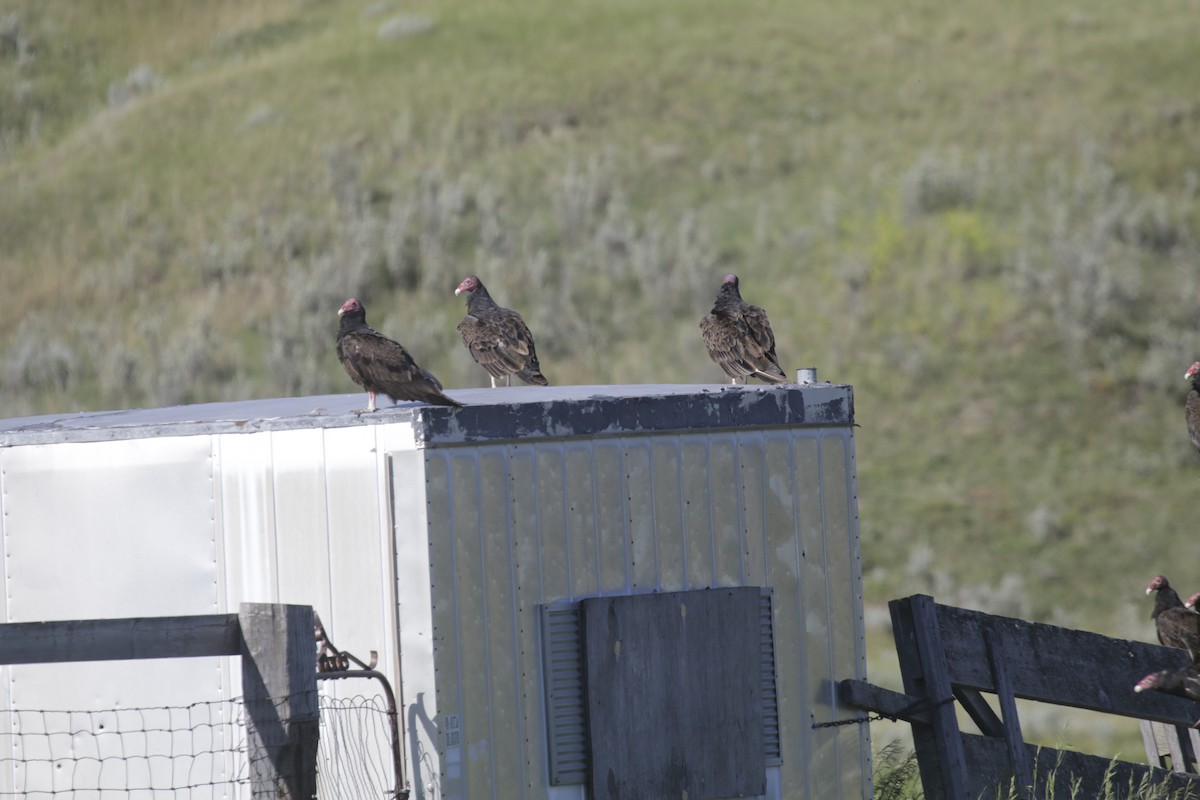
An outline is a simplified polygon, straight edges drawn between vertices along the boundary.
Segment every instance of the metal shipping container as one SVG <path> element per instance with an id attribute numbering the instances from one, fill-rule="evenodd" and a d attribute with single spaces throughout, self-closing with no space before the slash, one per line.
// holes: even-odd
<path id="1" fill-rule="evenodd" d="M 866 725 L 820 726 L 859 714 L 836 703 L 836 680 L 865 676 L 851 387 L 818 384 L 768 387 L 688 386 L 532 387 L 455 391 L 461 410 L 408 403 L 362 415 L 363 395 L 324 396 L 0 420 L 0 531 L 3 543 L 3 621 L 235 613 L 241 601 L 313 604 L 339 647 L 361 654 L 375 649 L 402 702 L 406 775 L 415 798 L 579 798 L 609 795 L 596 787 L 636 785 L 643 770 L 700 740 L 728 748 L 730 764 L 687 764 L 682 785 L 751 787 L 763 797 L 845 800 L 871 797 L 869 733 Z M 241 682 L 236 658 L 6 667 L 0 702 L 6 709 L 57 708 L 117 716 L 121 710 L 235 697 Z M 54 777 L 18 760 L 0 762 L 0 791 L 31 791 Z M 753 691 L 717 715 L 701 686 Z M 648 686 L 649 721 L 622 702 Z M 763 729 L 762 739 L 728 735 L 747 726 Z"/>

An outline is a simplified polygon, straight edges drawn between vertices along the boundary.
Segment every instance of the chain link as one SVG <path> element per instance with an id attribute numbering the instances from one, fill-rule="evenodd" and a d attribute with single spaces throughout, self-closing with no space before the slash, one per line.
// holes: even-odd
<path id="1" fill-rule="evenodd" d="M 901 709 L 894 714 L 889 714 L 880 712 L 867 716 L 812 724 L 812 729 L 836 727 L 854 724 L 862 724 L 877 721 L 887 720 L 896 722 L 918 711 L 931 710 L 954 700 L 953 696 L 932 703 L 928 698 L 923 698 Z"/>

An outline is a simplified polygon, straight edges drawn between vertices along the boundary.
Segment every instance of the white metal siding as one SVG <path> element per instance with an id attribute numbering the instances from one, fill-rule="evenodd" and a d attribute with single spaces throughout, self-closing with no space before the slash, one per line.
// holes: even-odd
<path id="1" fill-rule="evenodd" d="M 171 438 L 29 446 L 0 450 L 0 468 L 3 472 L 5 622 L 153 615 L 211 614 L 218 611 L 216 526 L 211 443 L 208 437 Z M 4 668 L 6 707 L 26 711 L 34 709 L 97 710 L 90 723 L 112 730 L 118 729 L 118 708 L 182 706 L 220 698 L 225 682 L 223 658 L 14 666 Z M 56 780 L 49 762 L 29 764 L 0 776 L 0 788 L 18 793 L 50 789 Z M 14 758 L 48 758 L 45 741 L 40 736 L 14 738 Z M 111 769 L 103 774 L 103 786 L 122 789 L 124 777 Z M 76 768 L 87 772 L 87 762 Z"/>
<path id="2" fill-rule="evenodd" d="M 538 605 L 598 595 L 749 585 L 773 586 L 782 762 L 768 784 L 783 797 L 840 800 L 869 797 L 867 738 L 857 727 L 812 730 L 811 723 L 839 719 L 852 712 L 837 707 L 830 686 L 840 678 L 864 676 L 851 434 L 847 428 L 796 428 L 445 448 L 426 451 L 429 540 L 436 644 L 438 719 L 442 732 L 441 792 L 443 797 L 551 797 L 559 790 L 548 789 L 540 645 L 537 640 Z M 447 719 L 456 733 L 446 741 Z"/>
<path id="3" fill-rule="evenodd" d="M 316 428 L 216 436 L 224 560 L 224 611 L 235 611 L 241 602 L 281 602 L 313 605 L 337 646 L 365 659 L 373 649 L 379 652 L 381 668 L 398 687 L 394 601 L 392 511 L 388 497 L 388 452 L 412 444 L 406 425 L 379 425 L 322 429 Z M 339 684 L 323 687 L 323 691 L 356 695 L 366 687 Z"/>
<path id="4" fill-rule="evenodd" d="M 415 451 L 410 423 L 321 429 L 317 427 L 261 432 L 20 445 L 0 450 L 5 586 L 3 612 L 5 621 L 203 614 L 235 611 L 243 601 L 304 603 L 316 607 L 337 645 L 365 658 L 378 649 L 381 667 L 399 689 L 391 514 L 386 452 Z M 183 659 L 148 662 L 47 665 L 8 668 L 2 700 L 8 707 L 80 710 L 175 706 L 241 695 L 238 659 Z M 339 682 L 322 690 L 354 695 L 375 688 Z M 10 775 L 0 775 L 0 788 L 30 789 Z"/>
<path id="5" fill-rule="evenodd" d="M 391 455 L 391 490 L 394 513 L 395 538 L 394 549 L 398 639 L 398 654 L 400 681 L 396 688 L 405 734 L 405 773 L 419 798 L 429 784 L 437 782 L 437 732 L 434 726 L 437 713 L 433 650 L 435 638 L 432 614 L 430 547 L 427 537 L 425 455 L 414 450 Z"/>

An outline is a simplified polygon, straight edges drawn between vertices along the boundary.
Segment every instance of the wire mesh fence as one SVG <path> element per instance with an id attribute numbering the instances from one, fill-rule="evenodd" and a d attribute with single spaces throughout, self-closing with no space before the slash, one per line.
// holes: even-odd
<path id="1" fill-rule="evenodd" d="M 250 797 L 250 758 L 247 742 L 245 707 L 241 699 L 200 702 L 180 707 L 130 708 L 93 711 L 0 709 L 0 798 L 134 798 L 206 799 Z M 317 766 L 319 798 L 396 798 L 396 777 L 391 762 L 391 734 L 386 703 L 381 695 L 361 695 L 345 698 L 320 695 L 320 741 Z M 288 703 L 278 702 L 276 708 L 285 709 Z"/>
<path id="2" fill-rule="evenodd" d="M 397 781 L 391 755 L 391 737 L 386 700 L 380 695 L 368 696 L 360 695 L 343 699 L 323 697 L 320 709 L 321 735 L 318 757 L 318 796 L 330 800 L 337 798 L 393 798 L 397 796 Z"/>

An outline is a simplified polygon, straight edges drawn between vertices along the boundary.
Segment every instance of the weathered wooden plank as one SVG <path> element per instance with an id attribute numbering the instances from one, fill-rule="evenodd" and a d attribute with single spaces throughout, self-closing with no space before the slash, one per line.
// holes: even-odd
<path id="1" fill-rule="evenodd" d="M 1154 765 L 1166 768 L 1167 764 L 1165 757 L 1169 752 L 1164 734 L 1167 729 L 1162 723 L 1155 723 L 1145 720 L 1140 720 L 1139 723 L 1144 747 L 1149 761 Z"/>
<path id="2" fill-rule="evenodd" d="M 242 631 L 242 676 L 248 756 L 252 797 L 285 800 L 307 800 L 316 794 L 316 765 L 319 725 L 313 610 L 310 606 L 243 603 L 237 618 Z"/>
<path id="3" fill-rule="evenodd" d="M 592 757 L 590 797 L 600 800 L 629 800 L 688 797 L 693 799 L 763 795 L 766 790 L 762 719 L 759 628 L 761 608 L 760 588 L 724 588 L 686 592 L 592 598 L 582 601 L 585 639 L 588 731 Z M 671 676 L 665 681 L 646 680 L 653 675 Z"/>
<path id="4" fill-rule="evenodd" d="M 1176 772 L 1194 772 L 1195 759 L 1187 737 L 1187 729 L 1183 726 L 1169 726 L 1169 731 L 1172 735 L 1168 737 L 1170 752 L 1172 760 L 1172 770 Z"/>
<path id="5" fill-rule="evenodd" d="M 1158 766 L 1171 769 L 1176 772 L 1197 773 L 1196 753 L 1200 751 L 1200 736 L 1196 729 L 1141 720 L 1140 725 L 1144 747 L 1149 761 Z"/>
<path id="6" fill-rule="evenodd" d="M 967 763 L 958 726 L 954 704 L 946 701 L 952 697 L 950 676 L 943 658 L 943 644 L 935 607 L 931 596 L 916 595 L 889 603 L 894 633 L 906 694 L 927 699 L 932 703 L 930 725 L 913 724 L 913 737 L 926 800 L 966 800 Z"/>
<path id="7" fill-rule="evenodd" d="M 1192 701 L 1155 692 L 1134 693 L 1131 688 L 1150 671 L 1187 665 L 1189 659 L 1185 651 L 1145 643 L 1115 639 L 1091 632 L 1077 631 L 937 604 L 936 611 L 951 683 L 993 693 L 996 689 L 986 660 L 980 656 L 985 652 L 984 635 L 989 629 L 1006 655 L 1007 669 L 1015 697 L 1188 726 L 1200 718 L 1200 705 Z"/>
<path id="8" fill-rule="evenodd" d="M 14 623 L 0 625 L 0 664 L 20 664 L 237 655 L 241 653 L 241 638 L 237 614 Z"/>
<path id="9" fill-rule="evenodd" d="M 1033 774 L 1034 797 L 1103 797 L 1115 800 L 1145 796 L 1135 791 L 1144 781 L 1149 785 L 1166 784 L 1178 800 L 1200 800 L 1200 780 L 1159 768 L 1080 753 L 1026 744 L 1025 748 Z M 989 737 L 966 734 L 962 738 L 964 751 L 971 766 L 968 790 L 970 798 L 1008 797 L 1014 778 L 1008 763 L 1007 747 L 1002 740 Z M 1079 789 L 1072 789 L 1077 780 Z M 1104 788 L 1107 779 L 1110 788 Z"/>
<path id="10" fill-rule="evenodd" d="M 871 712 L 881 714 L 889 718 L 926 724 L 930 724 L 930 715 L 920 699 L 904 694 L 873 685 L 868 682 L 855 679 L 844 679 L 839 684 L 838 694 L 840 703 Z"/>
<path id="11" fill-rule="evenodd" d="M 1033 785 L 1030 764 L 1025 748 L 1011 683 L 1007 672 L 1005 652 L 997 642 L 993 632 L 989 630 L 985 635 L 987 657 L 992 674 L 1003 719 L 1003 735 L 1010 764 L 1021 796 L 1027 796 Z"/>
<path id="12" fill-rule="evenodd" d="M 984 735 L 999 738 L 1004 737 L 1004 723 L 984 698 L 978 690 L 957 686 L 951 690 L 955 698 L 979 728 Z"/>

